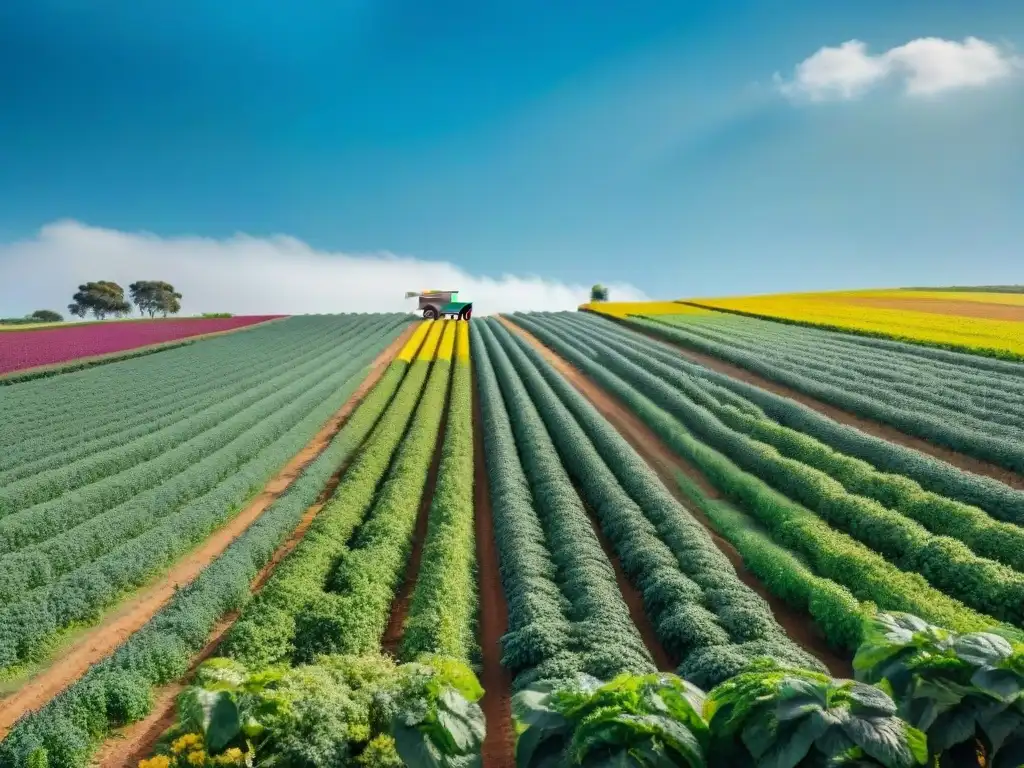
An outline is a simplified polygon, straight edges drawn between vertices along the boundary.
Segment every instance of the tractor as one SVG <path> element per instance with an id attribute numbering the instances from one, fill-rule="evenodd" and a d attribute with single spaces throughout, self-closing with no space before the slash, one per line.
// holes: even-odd
<path id="1" fill-rule="evenodd" d="M 470 320 L 472 313 L 472 302 L 460 302 L 457 297 L 458 291 L 427 290 L 425 291 L 410 291 L 405 294 L 406 298 L 417 297 L 419 302 L 418 307 L 425 319 L 436 319 L 449 316 L 461 320 Z"/>

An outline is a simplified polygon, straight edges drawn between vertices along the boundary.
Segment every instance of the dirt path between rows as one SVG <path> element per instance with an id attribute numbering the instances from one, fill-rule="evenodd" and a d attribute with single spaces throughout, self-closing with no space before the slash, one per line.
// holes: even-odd
<path id="1" fill-rule="evenodd" d="M 681 472 L 695 481 L 706 495 L 712 498 L 723 497 L 701 472 L 678 456 L 642 421 L 618 400 L 526 331 L 502 316 L 500 322 L 529 343 L 604 416 L 656 472 L 669 492 L 708 530 L 716 546 L 728 557 L 741 581 L 767 601 L 776 619 L 792 640 L 824 663 L 833 676 L 852 678 L 852 659 L 831 648 L 810 616 L 793 608 L 769 592 L 759 580 L 745 568 L 741 555 L 728 541 L 718 534 L 706 516 L 688 503 L 675 480 L 675 473 Z"/>
<path id="2" fill-rule="evenodd" d="M 478 632 L 482 661 L 481 683 L 485 691 L 481 704 L 486 720 L 487 730 L 483 747 L 483 768 L 514 768 L 514 751 L 515 737 L 512 726 L 511 701 L 511 674 L 502 666 L 500 638 L 508 631 L 508 608 L 502 586 L 484 453 L 482 416 L 474 368 L 473 393 L 474 463 L 475 469 L 474 488 L 479 600 L 479 623 Z"/>
<path id="3" fill-rule="evenodd" d="M 305 468 L 319 455 L 341 428 L 354 409 L 381 377 L 412 331 L 411 324 L 373 362 L 362 384 L 300 452 L 287 464 L 242 511 L 171 568 L 158 582 L 134 596 L 105 620 L 82 635 L 50 666 L 31 679 L 21 688 L 0 702 L 0 739 L 5 737 L 13 723 L 24 714 L 39 708 L 80 677 L 94 664 L 108 656 L 132 634 L 143 626 L 174 594 L 177 588 L 190 582 L 210 563 L 218 557 L 295 481 Z M 272 569 L 285 553 L 278 552 L 265 569 Z M 261 585 L 262 572 L 255 582 Z M 288 542 L 281 549 L 295 545 Z"/>
<path id="4" fill-rule="evenodd" d="M 888 309 L 929 313 L 950 316 L 955 316 L 1019 322 L 1024 321 L 1024 305 L 1019 305 L 920 297 L 910 298 L 852 297 L 843 297 L 840 303 Z"/>
<path id="5" fill-rule="evenodd" d="M 451 397 L 451 375 L 450 375 L 434 451 L 423 492 L 412 543 L 413 545 L 402 584 L 393 602 L 388 626 L 382 640 L 382 649 L 396 659 L 400 659 L 400 648 L 404 633 L 404 626 L 419 573 L 423 549 L 428 530 L 431 505 L 435 492 L 445 434 L 447 427 Z M 454 372 L 450 366 L 450 374 Z"/>
<path id="6" fill-rule="evenodd" d="M 929 442 L 902 432 L 894 427 L 863 417 L 816 399 L 810 396 L 752 372 L 742 367 L 667 340 L 643 327 L 624 322 L 623 327 L 652 339 L 674 352 L 691 361 L 718 372 L 802 404 L 842 424 L 855 428 L 864 433 L 889 441 L 934 457 L 962 470 L 998 480 L 1017 490 L 1024 490 L 1024 476 L 1010 470 Z"/>
<path id="7" fill-rule="evenodd" d="M 574 483 L 577 492 L 584 505 L 593 530 L 606 556 L 613 567 L 618 588 L 627 607 L 632 621 L 636 627 L 659 672 L 675 673 L 680 661 L 672 658 L 664 648 L 645 609 L 641 592 L 630 581 L 626 575 L 612 543 L 605 534 L 596 515 L 581 493 L 579 486 Z"/>

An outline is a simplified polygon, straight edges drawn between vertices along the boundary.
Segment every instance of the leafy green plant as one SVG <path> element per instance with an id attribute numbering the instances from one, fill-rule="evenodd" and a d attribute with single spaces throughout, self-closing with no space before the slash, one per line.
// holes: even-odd
<path id="1" fill-rule="evenodd" d="M 652 674 L 641 676 L 622 675 L 607 683 L 582 674 L 572 686 L 556 688 L 542 684 L 520 692 L 513 698 L 513 711 L 520 733 L 516 746 L 516 761 L 518 768 L 558 768 L 562 766 L 632 766 L 701 768 L 707 764 L 705 758 L 709 734 L 707 725 L 701 716 L 705 695 L 696 687 L 673 675 Z"/>
<path id="2" fill-rule="evenodd" d="M 859 679 L 887 686 L 898 703 L 901 716 L 927 734 L 929 753 L 940 757 L 943 764 L 953 766 L 978 764 L 980 756 L 995 768 L 1011 768 L 1024 763 L 1024 635 L 1010 630 L 959 634 L 947 631 L 908 614 L 879 614 L 866 624 L 864 641 L 853 663 Z"/>
<path id="3" fill-rule="evenodd" d="M 901 720 L 894 701 L 880 688 L 850 680 L 836 680 L 818 673 L 783 668 L 766 659 L 749 671 L 736 676 L 710 691 L 704 711 L 712 733 L 711 754 L 724 765 L 793 768 L 797 766 L 884 766 L 888 768 L 909 768 L 927 761 L 926 738 L 922 732 Z"/>

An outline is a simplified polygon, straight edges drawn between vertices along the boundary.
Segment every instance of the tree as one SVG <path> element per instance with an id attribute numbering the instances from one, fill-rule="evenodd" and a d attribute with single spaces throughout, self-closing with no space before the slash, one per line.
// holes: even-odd
<path id="1" fill-rule="evenodd" d="M 51 310 L 43 309 L 34 311 L 29 317 L 39 322 L 61 322 L 65 318 L 59 313 Z"/>
<path id="2" fill-rule="evenodd" d="M 595 284 L 591 290 L 591 302 L 604 302 L 608 301 L 609 293 L 607 288 L 600 284 Z"/>
<path id="3" fill-rule="evenodd" d="M 98 319 L 102 320 L 108 315 L 120 316 L 130 313 L 132 307 L 124 298 L 124 289 L 116 283 L 111 281 L 97 281 L 80 285 L 73 297 L 73 302 L 67 306 L 72 315 L 84 318 L 90 313 Z"/>
<path id="4" fill-rule="evenodd" d="M 163 281 L 139 281 L 132 283 L 129 287 L 129 292 L 132 300 L 142 314 L 148 313 L 151 318 L 159 312 L 165 317 L 169 314 L 176 314 L 181 310 L 180 300 L 183 295 L 175 291 L 173 285 Z"/>

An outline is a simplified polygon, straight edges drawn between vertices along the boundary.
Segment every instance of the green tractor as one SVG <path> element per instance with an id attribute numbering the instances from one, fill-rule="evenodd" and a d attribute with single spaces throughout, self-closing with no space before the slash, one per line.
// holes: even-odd
<path id="1" fill-rule="evenodd" d="M 436 319 L 449 316 L 461 320 L 470 320 L 472 313 L 472 302 L 460 302 L 457 297 L 458 291 L 425 290 L 427 291 L 412 291 L 405 294 L 406 299 L 417 297 L 419 302 L 418 307 L 425 319 Z"/>

